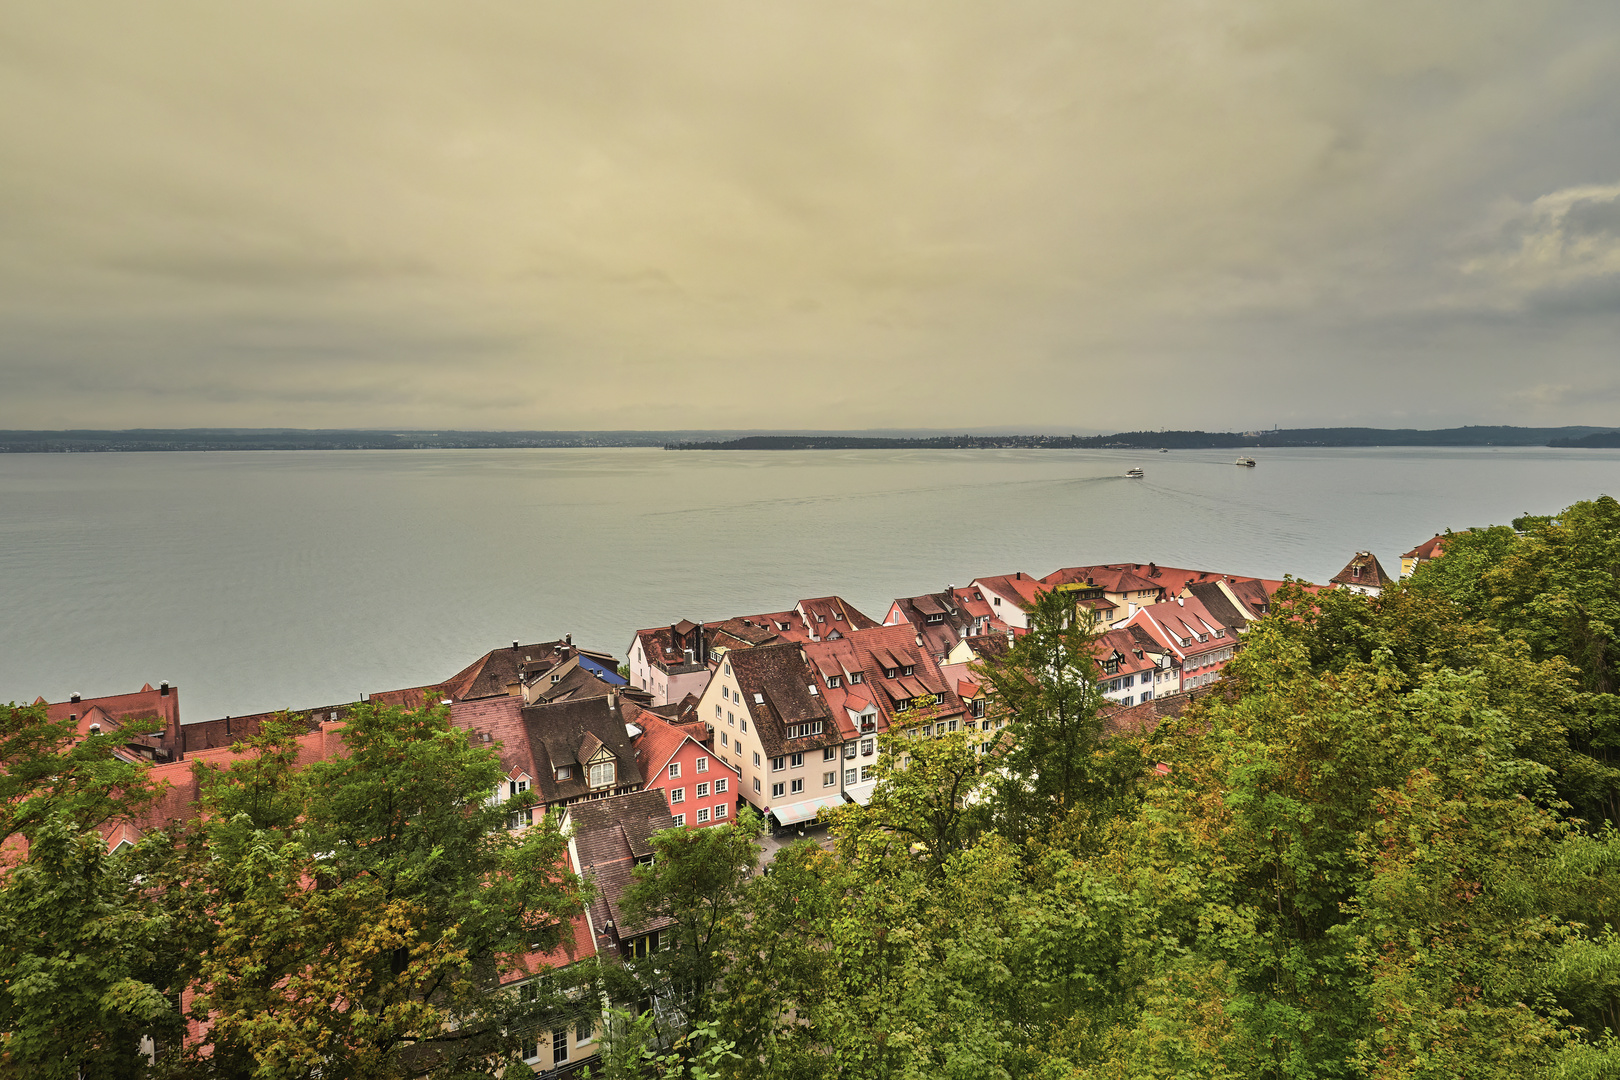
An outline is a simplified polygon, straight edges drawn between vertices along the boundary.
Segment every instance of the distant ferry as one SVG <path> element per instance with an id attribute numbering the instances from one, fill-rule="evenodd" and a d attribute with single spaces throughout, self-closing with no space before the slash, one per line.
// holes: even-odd
<path id="1" fill-rule="evenodd" d="M 1134 467 L 1127 470 L 1125 474 L 1126 478 L 1142 478 L 1145 474 L 1143 469 L 1139 467 Z"/>
<path id="2" fill-rule="evenodd" d="M 1235 464 L 1239 466 L 1252 468 L 1256 466 L 1256 461 L 1251 457 L 1240 457 L 1236 460 Z"/>

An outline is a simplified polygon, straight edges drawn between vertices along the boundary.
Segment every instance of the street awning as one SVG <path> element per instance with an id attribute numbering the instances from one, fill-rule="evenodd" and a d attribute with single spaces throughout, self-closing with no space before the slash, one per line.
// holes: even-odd
<path id="1" fill-rule="evenodd" d="M 821 810 L 843 805 L 843 796 L 834 795 L 772 808 L 770 813 L 782 827 L 813 820 Z"/>
<path id="2" fill-rule="evenodd" d="M 845 796 L 859 805 L 864 806 L 868 805 L 876 786 L 875 780 L 845 788 Z"/>

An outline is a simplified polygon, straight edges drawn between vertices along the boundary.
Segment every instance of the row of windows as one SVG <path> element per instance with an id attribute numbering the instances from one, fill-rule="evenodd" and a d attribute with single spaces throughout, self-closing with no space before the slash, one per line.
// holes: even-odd
<path id="1" fill-rule="evenodd" d="M 685 787 L 668 789 L 669 801 L 673 804 L 685 802 Z M 695 800 L 709 797 L 711 785 L 705 782 L 696 785 L 694 796 Z M 728 779 L 722 778 L 713 782 L 713 794 L 722 794 L 727 792 L 729 784 Z"/>
<path id="2" fill-rule="evenodd" d="M 708 771 L 709 761 L 708 757 L 700 757 L 695 760 L 694 769 L 695 773 L 704 773 Z M 680 778 L 682 766 L 680 762 L 671 762 L 668 767 L 668 776 L 672 779 Z"/>
<path id="3" fill-rule="evenodd" d="M 722 803 L 714 806 L 712 812 L 712 819 L 716 821 L 727 819 L 728 814 L 728 804 Z M 711 820 L 711 808 L 703 807 L 697 809 L 695 813 L 695 823 L 704 824 Z M 685 813 L 673 815 L 675 826 L 682 827 L 687 823 Z"/>

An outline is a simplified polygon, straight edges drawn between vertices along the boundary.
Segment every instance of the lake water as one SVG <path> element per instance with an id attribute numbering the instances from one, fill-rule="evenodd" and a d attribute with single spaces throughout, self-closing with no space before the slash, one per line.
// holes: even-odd
<path id="1" fill-rule="evenodd" d="M 631 449 L 0 455 L 0 701 L 126 692 L 165 679 L 179 686 L 186 721 L 351 700 L 367 692 L 440 680 L 493 646 L 572 635 L 577 643 L 624 655 L 634 628 L 784 609 L 800 598 L 837 593 L 880 620 L 890 600 L 1017 569 L 1041 576 L 1061 566 L 1126 560 L 1325 581 L 1358 549 L 1371 549 L 1394 574 L 1402 551 L 1443 529 L 1495 523 L 1620 490 L 1620 451 L 1529 449 L 1261 450 L 1257 469 L 1234 468 L 1232 451 L 1033 451 L 672 452 Z M 1130 465 L 1144 466 L 1145 480 L 1123 478 Z"/>

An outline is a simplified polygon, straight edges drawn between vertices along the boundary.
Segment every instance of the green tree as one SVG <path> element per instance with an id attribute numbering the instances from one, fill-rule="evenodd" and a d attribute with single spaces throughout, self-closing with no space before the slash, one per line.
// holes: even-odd
<path id="1" fill-rule="evenodd" d="M 157 797 L 144 766 L 114 756 L 121 740 L 110 733 L 79 737 L 76 721 L 66 718 L 52 722 L 44 705 L 19 706 L 14 703 L 0 705 L 0 848 L 17 836 L 26 841 L 48 819 L 79 831 L 99 828 L 115 820 L 128 819 Z M 126 734 L 160 730 L 160 721 L 133 721 L 123 729 Z"/>
<path id="2" fill-rule="evenodd" d="M 173 1041 L 181 1020 L 173 996 L 176 967 L 168 917 L 139 881 L 171 857 L 170 837 L 162 832 L 149 835 L 136 847 L 109 854 L 103 836 L 94 829 L 76 830 L 71 810 L 64 807 L 32 825 L 28 859 L 5 874 L 0 892 L 0 1033 L 0 1077 L 76 1080 L 81 1077 L 133 1078 L 147 1075 L 147 1059 L 141 1052 L 142 1037 Z"/>
<path id="3" fill-rule="evenodd" d="M 975 666 L 974 670 L 990 687 L 989 719 L 1011 722 L 1000 752 L 1001 783 L 997 802 L 1009 835 L 1022 838 L 1041 830 L 1051 819 L 1080 805 L 1099 804 L 1112 797 L 1115 776 L 1101 750 L 1103 730 L 1099 712 L 1102 701 L 1090 648 L 1097 635 L 1090 609 L 1078 608 L 1064 593 L 1050 591 L 1041 593 L 1028 610 L 1029 632 L 1018 637 L 1005 654 Z"/>
<path id="4" fill-rule="evenodd" d="M 524 1033 L 556 1019 L 557 998 L 493 992 L 498 974 L 527 954 L 557 945 L 581 902 L 576 880 L 563 869 L 563 840 L 549 816 L 517 834 L 504 827 L 511 805 L 494 799 L 502 776 L 495 753 L 470 744 L 442 707 L 412 711 L 376 705 L 353 709 L 341 734 L 347 752 L 293 772 L 286 768 L 286 731 L 269 733 L 262 748 L 207 784 L 204 810 L 218 809 L 198 833 L 192 867 L 200 882 L 199 908 L 209 916 L 207 950 L 196 968 L 196 1018 L 209 1024 L 211 1046 L 187 1063 L 192 1072 L 263 1077 L 386 1077 L 456 1075 L 515 1061 Z"/>
<path id="5" fill-rule="evenodd" d="M 621 903 L 627 920 L 638 924 L 657 917 L 673 917 L 672 950 L 659 956 L 657 965 L 663 985 L 647 987 L 651 992 L 673 991 L 687 1016 L 701 1020 L 711 1015 L 711 998 L 728 969 L 732 933 L 759 860 L 758 838 L 763 828 L 763 820 L 747 806 L 731 823 L 698 829 L 675 827 L 652 836 L 653 862 L 638 867 Z"/>

